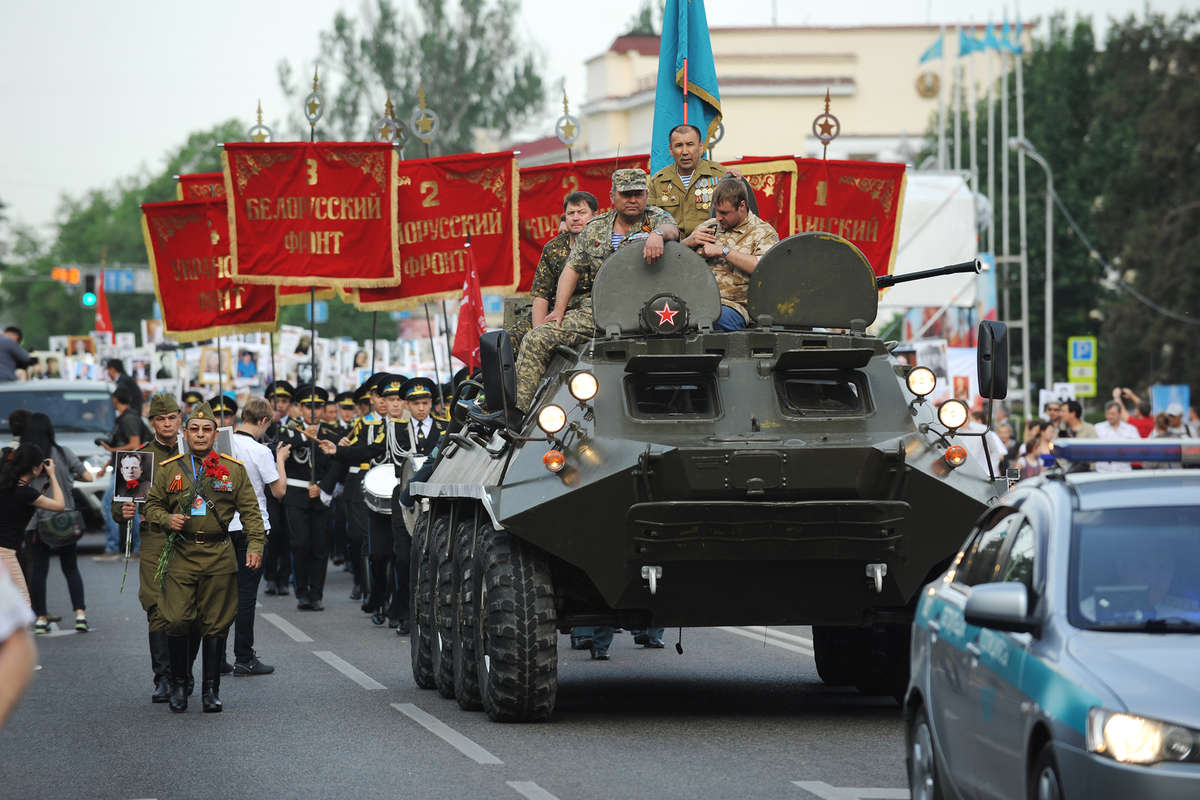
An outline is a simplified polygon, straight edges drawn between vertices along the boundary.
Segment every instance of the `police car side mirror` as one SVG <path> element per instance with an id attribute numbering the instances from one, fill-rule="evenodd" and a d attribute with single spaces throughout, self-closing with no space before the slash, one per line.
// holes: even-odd
<path id="1" fill-rule="evenodd" d="M 1009 367 L 1009 355 L 1007 327 L 1004 323 L 988 320 L 979 323 L 977 342 L 977 377 L 980 396 L 989 399 L 1005 399 L 1007 395 L 1007 383 Z"/>
<path id="2" fill-rule="evenodd" d="M 1018 582 L 983 583 L 972 587 L 964 609 L 964 620 L 970 625 L 1004 631 L 1032 633 L 1036 634 L 1041 624 L 1029 615 L 1029 595 L 1025 585 Z"/>

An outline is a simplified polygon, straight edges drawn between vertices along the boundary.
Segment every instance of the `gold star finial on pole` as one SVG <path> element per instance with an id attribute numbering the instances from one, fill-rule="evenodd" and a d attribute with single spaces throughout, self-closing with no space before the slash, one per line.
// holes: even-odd
<path id="1" fill-rule="evenodd" d="M 830 90 L 828 88 L 824 101 L 824 112 L 815 117 L 812 124 L 812 134 L 823 144 L 823 158 L 827 157 L 827 147 L 840 133 L 840 121 L 830 112 L 831 98 Z"/>
<path id="2" fill-rule="evenodd" d="M 257 143 L 263 143 L 271 140 L 272 136 L 271 130 L 263 122 L 263 113 L 260 99 L 257 104 L 256 117 L 256 124 L 249 129 L 248 135 L 251 140 Z"/>

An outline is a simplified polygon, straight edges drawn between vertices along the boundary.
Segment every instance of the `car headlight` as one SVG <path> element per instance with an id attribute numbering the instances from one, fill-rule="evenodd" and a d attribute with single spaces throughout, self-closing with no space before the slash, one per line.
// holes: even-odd
<path id="1" fill-rule="evenodd" d="M 943 403 L 938 410 L 938 421 L 948 429 L 955 430 L 967 422 L 969 415 L 969 410 L 966 404 L 960 400 L 952 399 Z"/>
<path id="2" fill-rule="evenodd" d="M 910 392 L 919 397 L 926 396 L 932 392 L 936 386 L 936 377 L 930 368 L 919 366 L 911 370 L 908 374 L 906 381 L 907 386 Z"/>
<path id="3" fill-rule="evenodd" d="M 570 378 L 569 384 L 569 391 L 576 400 L 583 402 L 590 400 L 598 393 L 598 381 L 592 373 L 584 371 L 577 373 Z"/>
<path id="4" fill-rule="evenodd" d="M 1200 732 L 1169 723 L 1125 713 L 1093 707 L 1089 712 L 1087 730 L 1087 747 L 1090 752 L 1102 754 L 1124 763 L 1151 764 L 1163 761 L 1198 761 L 1197 746 L 1200 742 Z"/>
<path id="5" fill-rule="evenodd" d="M 566 423 L 566 413 L 563 408 L 555 404 L 549 404 L 541 409 L 537 415 L 537 424 L 547 434 L 554 434 L 562 430 Z"/>

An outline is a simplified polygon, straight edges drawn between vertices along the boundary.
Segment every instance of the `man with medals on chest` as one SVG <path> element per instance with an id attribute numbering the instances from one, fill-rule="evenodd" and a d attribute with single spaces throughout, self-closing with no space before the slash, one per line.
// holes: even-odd
<path id="1" fill-rule="evenodd" d="M 263 575 L 265 583 L 265 595 L 287 595 L 291 571 L 290 542 L 284 505 L 272 495 L 267 495 L 267 505 L 271 534 L 265 548 Z M 275 453 L 282 431 L 287 426 L 294 387 L 284 379 L 270 382 L 266 387 L 265 396 L 274 409 L 273 420 L 263 437 L 263 442 Z"/>
<path id="2" fill-rule="evenodd" d="M 202 683 L 204 712 L 222 711 L 219 695 L 221 667 L 225 651 L 225 638 L 237 611 L 236 553 L 227 529 L 235 513 L 239 514 L 247 537 L 246 565 L 253 570 L 260 567 L 265 531 L 254 489 L 240 461 L 212 450 L 216 435 L 216 420 L 207 402 L 194 405 L 184 434 L 189 452 L 166 459 L 156 466 L 144 513 L 151 526 L 167 535 L 158 567 L 162 590 L 158 607 L 166 623 L 171 671 L 170 711 L 179 713 L 187 710 L 188 635 L 195 626 L 203 636 Z"/>
<path id="3" fill-rule="evenodd" d="M 139 568 L 139 599 L 146 613 L 149 626 L 149 643 L 155 687 L 151 702 L 166 703 L 170 696 L 170 657 L 168 647 L 167 624 L 159 608 L 160 586 L 153 576 L 166 538 L 165 530 L 144 521 L 141 529 L 142 541 Z M 179 432 L 181 417 L 181 410 L 174 396 L 161 392 L 150 399 L 148 417 L 154 436 L 138 449 L 153 451 L 155 465 L 180 454 Z M 134 502 L 113 503 L 112 517 L 119 524 L 123 524 L 138 512 Z M 200 637 L 193 632 L 188 673 L 199 647 Z"/>
<path id="4" fill-rule="evenodd" d="M 287 487 L 283 502 L 288 524 L 298 611 L 324 611 L 323 594 L 328 558 L 329 507 L 332 500 L 332 491 L 322 491 L 320 484 L 332 470 L 333 464 L 317 444 L 323 440 L 333 446 L 334 440 L 320 431 L 318 416 L 326 405 L 327 393 L 320 386 L 304 385 L 297 388 L 293 401 L 299 404 L 304 420 L 294 419 L 281 431 L 280 444 L 291 444 L 291 451 L 285 465 Z"/>
<path id="5" fill-rule="evenodd" d="M 670 151 L 674 162 L 662 168 L 649 179 L 649 203 L 658 206 L 671 215 L 677 224 L 682 237 L 686 237 L 711 215 L 714 191 L 720 178 L 729 170 L 722 165 L 702 157 L 703 142 L 699 128 L 685 123 L 672 129 L 669 134 Z"/>

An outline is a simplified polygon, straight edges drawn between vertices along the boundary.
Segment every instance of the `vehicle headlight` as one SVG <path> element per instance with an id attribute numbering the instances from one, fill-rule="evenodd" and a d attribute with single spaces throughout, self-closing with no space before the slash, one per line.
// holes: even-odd
<path id="1" fill-rule="evenodd" d="M 1102 754 L 1124 763 L 1150 764 L 1162 761 L 1182 761 L 1195 760 L 1200 733 L 1184 727 L 1139 716 L 1097 708 L 1089 710 L 1087 730 L 1087 747 L 1090 752 Z"/>
<path id="2" fill-rule="evenodd" d="M 967 406 L 962 400 L 952 399 L 943 403 L 938 410 L 938 419 L 941 424 L 949 429 L 954 430 L 962 426 L 967 422 L 969 415 L 969 410 Z"/>
<path id="3" fill-rule="evenodd" d="M 919 397 L 924 397 L 931 393 L 936 386 L 936 377 L 930 368 L 918 366 L 910 371 L 906 379 L 906 383 L 910 392 Z"/>
<path id="4" fill-rule="evenodd" d="M 563 408 L 555 404 L 549 404 L 541 409 L 538 413 L 537 418 L 537 424 L 547 434 L 554 434 L 562 430 L 566 423 L 566 413 Z"/>
<path id="5" fill-rule="evenodd" d="M 569 390 L 573 397 L 581 402 L 585 402 L 593 398 L 598 393 L 598 381 L 592 373 L 584 371 L 585 372 L 579 372 L 572 376 L 569 382 Z"/>

